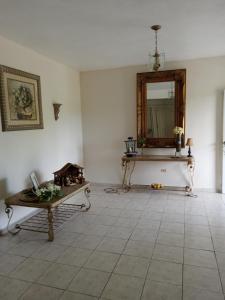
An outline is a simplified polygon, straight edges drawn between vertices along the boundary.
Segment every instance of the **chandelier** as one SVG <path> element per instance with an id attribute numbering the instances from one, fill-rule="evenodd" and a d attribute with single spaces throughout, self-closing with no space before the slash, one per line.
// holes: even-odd
<path id="1" fill-rule="evenodd" d="M 150 53 L 149 56 L 150 68 L 155 71 L 158 71 L 160 67 L 162 67 L 164 66 L 165 58 L 165 53 L 159 53 L 158 48 L 158 39 L 157 41 L 158 35 L 157 37 L 158 30 L 162 29 L 161 28 L 161 25 L 155 25 L 151 26 L 151 29 L 155 31 L 155 49 L 154 53 Z"/>

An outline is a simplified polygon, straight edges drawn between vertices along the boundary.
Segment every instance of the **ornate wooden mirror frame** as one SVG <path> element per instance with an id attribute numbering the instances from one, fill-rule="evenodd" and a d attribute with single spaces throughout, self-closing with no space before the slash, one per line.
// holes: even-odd
<path id="1" fill-rule="evenodd" d="M 174 81 L 175 83 L 175 122 L 174 127 L 177 126 L 184 128 L 185 132 L 185 118 L 186 84 L 186 69 L 178 69 L 176 70 L 161 71 L 155 72 L 151 72 L 137 73 L 137 140 L 139 141 L 145 139 L 145 148 L 175 148 L 175 136 L 170 138 L 148 138 L 147 135 L 147 83 L 151 83 L 166 82 Z M 185 147 L 185 137 L 183 134 L 182 141 L 182 147 Z M 139 148 L 141 146 L 139 142 L 138 144 Z"/>

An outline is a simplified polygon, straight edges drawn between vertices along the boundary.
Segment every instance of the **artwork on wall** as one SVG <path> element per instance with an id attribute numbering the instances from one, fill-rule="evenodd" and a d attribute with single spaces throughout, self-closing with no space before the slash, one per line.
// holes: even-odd
<path id="1" fill-rule="evenodd" d="M 41 94 L 40 77 L 36 75 L 15 69 L 0 65 L 0 102 L 1 108 L 2 126 L 2 130 L 5 131 L 25 130 L 34 129 L 43 129 L 43 120 L 42 111 Z"/>

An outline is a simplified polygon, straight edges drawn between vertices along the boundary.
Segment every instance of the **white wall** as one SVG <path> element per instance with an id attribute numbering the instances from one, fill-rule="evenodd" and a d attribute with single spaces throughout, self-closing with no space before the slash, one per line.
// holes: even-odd
<path id="1" fill-rule="evenodd" d="M 70 162 L 83 163 L 81 114 L 80 91 L 79 73 L 65 66 L 38 54 L 30 49 L 21 46 L 0 36 L 0 64 L 15 68 L 35 74 L 40 75 L 41 79 L 42 103 L 43 109 L 44 129 L 40 130 L 33 130 L 4 132 L 0 131 L 0 233 L 6 225 L 6 217 L 4 211 L 4 204 L 3 200 L 6 196 L 14 193 L 26 187 L 30 184 L 29 177 L 29 173 L 34 170 L 36 171 L 40 181 L 48 180 L 53 178 L 52 172 L 62 167 L 65 163 Z M 23 208 L 17 208 L 12 221 L 15 222 L 28 214 L 32 210 Z M 58 122 L 54 120 L 52 103 L 55 102 L 63 103 Z"/>
<path id="2" fill-rule="evenodd" d="M 88 179 L 95 182 L 120 183 L 122 179 L 121 166 L 121 156 L 125 150 L 123 140 L 130 136 L 136 137 L 136 73 L 148 71 L 143 65 L 123 68 L 85 72 L 81 73 L 81 91 L 83 122 L 84 155 L 86 171 Z M 216 58 L 202 59 L 171 63 L 167 65 L 167 69 L 187 68 L 187 74 L 186 137 L 192 137 L 194 141 L 193 153 L 196 160 L 195 187 L 213 190 L 221 188 L 221 159 L 222 119 L 222 107 L 223 91 L 225 87 L 225 56 Z M 146 184 L 154 182 L 160 182 L 166 184 L 186 184 L 184 165 L 169 163 L 138 163 L 133 178 L 132 183 Z M 149 153 L 169 153 L 174 154 L 174 150 L 150 150 Z M 166 173 L 161 172 L 162 167 L 167 169 Z M 187 154 L 187 148 L 182 153 Z"/>

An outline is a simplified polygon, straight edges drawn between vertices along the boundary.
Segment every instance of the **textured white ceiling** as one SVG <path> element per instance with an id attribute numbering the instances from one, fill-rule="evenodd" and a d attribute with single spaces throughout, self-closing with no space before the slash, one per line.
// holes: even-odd
<path id="1" fill-rule="evenodd" d="M 161 24 L 162 28 L 159 34 L 159 50 L 166 52 L 166 60 L 178 60 L 203 57 L 225 55 L 225 0 L 0 0 L 0 34 L 34 50 L 80 70 L 89 70 L 147 63 L 148 52 L 154 49 L 154 33 L 149 30 L 149 26 L 155 24 Z"/>

